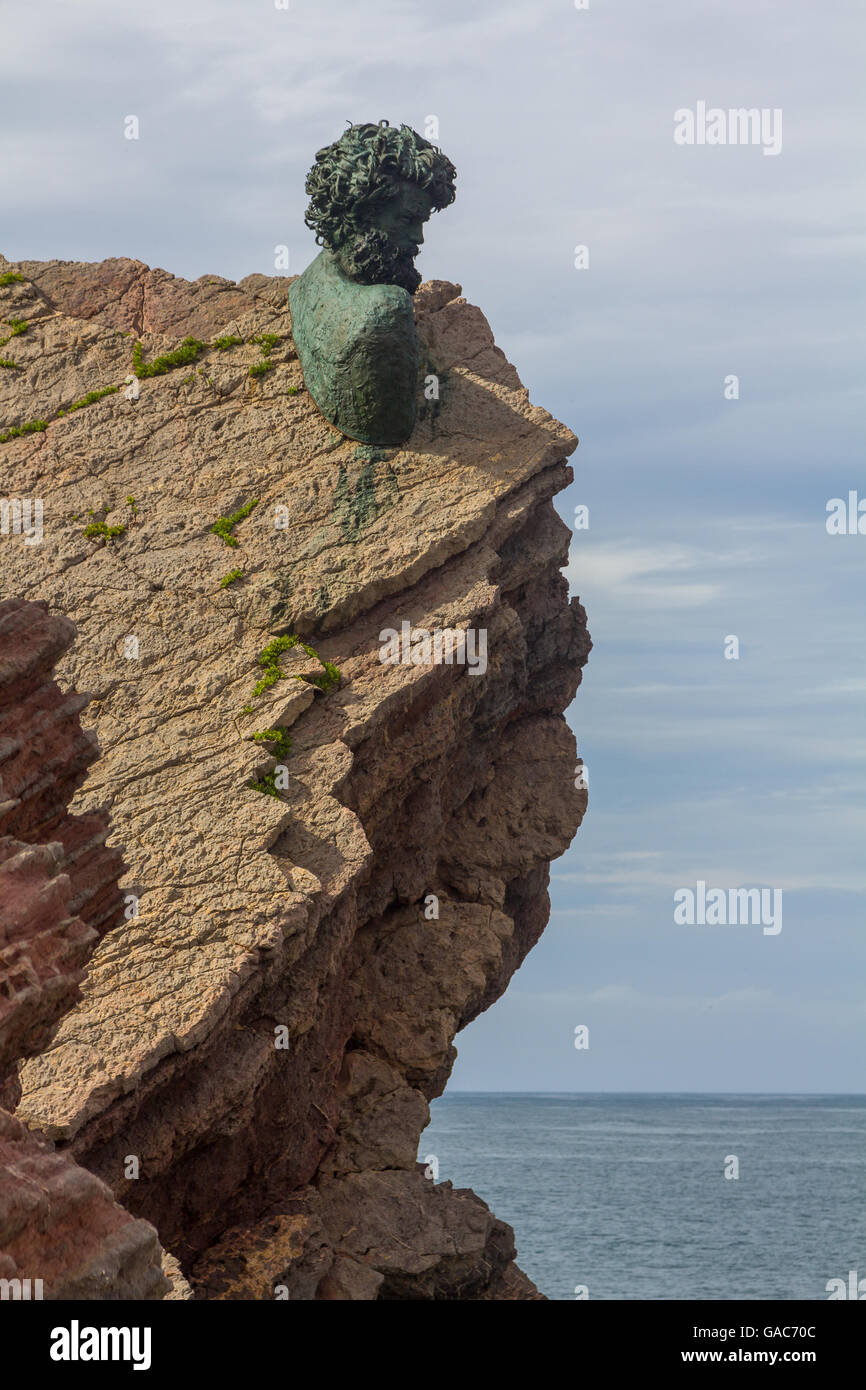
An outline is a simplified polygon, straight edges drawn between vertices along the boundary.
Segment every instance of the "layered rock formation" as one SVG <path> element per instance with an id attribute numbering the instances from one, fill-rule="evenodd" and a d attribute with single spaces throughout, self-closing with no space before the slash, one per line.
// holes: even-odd
<path id="1" fill-rule="evenodd" d="M 152 1222 L 199 1297 L 325 1299 L 529 1298 L 539 1296 L 514 1264 L 513 1233 L 474 1194 L 426 1179 L 415 1158 L 430 1099 L 443 1091 L 455 1057 L 454 1034 L 498 998 L 546 923 L 548 866 L 573 838 L 586 798 L 574 785 L 575 744 L 563 718 L 589 650 L 584 613 L 562 578 L 569 536 L 550 499 L 570 481 L 574 435 L 532 404 L 481 315 L 452 284 L 428 282 L 415 297 L 428 400 L 409 444 L 387 452 L 356 446 L 329 427 L 306 394 L 291 337 L 286 278 L 252 275 L 238 285 L 210 276 L 189 284 L 136 262 L 0 264 L 0 317 L 25 323 L 3 350 L 16 365 L 0 374 L 0 452 L 6 497 L 42 502 L 44 536 L 2 535 L 3 593 L 47 601 L 74 621 L 80 636 L 57 669 L 64 684 L 95 692 L 87 714 L 103 749 L 73 804 L 81 816 L 105 805 L 129 871 L 121 886 L 138 909 L 97 946 L 80 1001 L 47 1049 L 24 1066 L 18 1116 L 99 1177 L 132 1214 Z M 382 631 L 486 630 L 488 665 L 383 663 Z"/>
<path id="2" fill-rule="evenodd" d="M 78 1000 L 85 965 L 98 939 L 122 917 L 117 878 L 123 867 L 119 854 L 106 846 L 107 823 L 103 815 L 70 816 L 68 802 L 96 756 L 95 737 L 83 731 L 79 716 L 89 697 L 63 693 L 50 674 L 75 634 L 71 622 L 47 612 L 47 605 L 13 601 L 0 602 L 0 1103 L 0 1273 L 6 1298 L 159 1298 L 169 1286 L 162 1274 L 157 1233 L 145 1220 L 134 1220 L 99 1179 L 37 1137 L 10 1113 L 21 1095 L 16 1063 L 44 1049 L 59 1021 Z"/>

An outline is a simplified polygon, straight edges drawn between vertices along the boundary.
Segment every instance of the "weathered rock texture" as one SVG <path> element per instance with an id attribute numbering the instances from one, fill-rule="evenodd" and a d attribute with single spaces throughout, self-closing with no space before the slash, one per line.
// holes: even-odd
<path id="1" fill-rule="evenodd" d="M 106 803 L 140 914 L 108 935 L 95 952 L 81 1001 L 45 1052 L 26 1063 L 19 1114 L 110 1185 L 119 1202 L 154 1224 L 198 1297 L 326 1299 L 537 1298 L 515 1264 L 512 1234 L 474 1194 L 427 1180 L 415 1163 L 420 1133 L 451 1071 L 455 1033 L 499 997 L 548 919 L 548 865 L 572 840 L 586 800 L 574 786 L 575 742 L 563 718 L 589 650 L 584 613 L 563 579 L 569 535 L 550 499 L 570 481 L 574 435 L 531 402 L 482 317 L 453 284 L 426 283 L 415 297 L 423 372 L 440 380 L 406 447 L 385 452 L 360 449 L 330 428 L 306 394 L 291 337 L 286 279 L 252 275 L 237 285 L 209 276 L 190 284 L 123 259 L 97 265 L 0 263 L 23 277 L 0 290 L 0 314 L 29 321 L 5 350 L 21 367 L 0 372 L 0 430 L 42 418 L 48 429 L 0 445 L 6 495 L 44 500 L 43 542 L 2 536 L 4 593 L 44 599 L 73 619 L 81 635 L 59 668 L 65 683 L 97 693 L 87 712 L 103 750 L 75 801 L 80 814 Z M 407 620 L 416 628 L 486 628 L 489 667 L 382 664 L 380 632 Z M 184 337 L 244 339 L 141 382 L 137 401 L 120 392 L 58 417 L 88 392 L 124 383 L 140 338 L 145 362 L 176 350 Z M 275 764 L 253 732 L 292 727 L 286 789 L 271 797 L 249 787 Z M 319 657 L 295 647 L 282 657 L 284 677 L 255 697 L 259 653 L 279 634 L 300 634 Z M 211 526 L 255 500 L 230 549 Z M 323 671 L 319 660 L 337 663 L 343 682 L 327 694 L 306 679 Z M 89 512 L 123 534 L 87 539 Z M 263 351 L 274 366 L 261 377 L 248 374 Z M 140 1179 L 124 1179 L 126 1156 L 139 1157 Z M 439 898 L 439 918 L 424 915 L 429 894 Z M 261 333 L 279 335 L 275 346 L 248 343 Z M 223 588 L 220 580 L 236 567 L 244 576 Z"/>
<path id="2" fill-rule="evenodd" d="M 157 1233 L 147 1221 L 133 1219 L 114 1199 L 107 1186 L 11 1115 L 20 1095 L 16 1063 L 44 1049 L 59 1021 L 79 998 L 84 966 L 100 936 L 121 918 L 122 901 L 116 880 L 124 867 L 119 853 L 106 846 L 107 822 L 103 814 L 69 815 L 68 803 L 97 754 L 95 737 L 83 731 L 79 716 L 89 697 L 63 693 L 51 676 L 53 665 L 74 639 L 73 625 L 41 604 L 13 601 L 0 602 L 0 1103 L 0 1207 L 0 1273 L 12 1297 L 77 1298 L 159 1298 L 169 1286 L 161 1273 Z"/>

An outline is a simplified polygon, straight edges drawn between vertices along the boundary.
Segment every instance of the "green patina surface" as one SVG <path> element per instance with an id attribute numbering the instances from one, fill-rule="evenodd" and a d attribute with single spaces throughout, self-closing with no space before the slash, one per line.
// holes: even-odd
<path id="1" fill-rule="evenodd" d="M 376 519 L 381 513 L 393 504 L 398 492 L 397 479 L 389 463 L 383 475 L 380 469 L 377 477 L 377 464 L 387 460 L 387 456 L 378 451 L 376 455 L 365 462 L 354 485 L 350 483 L 345 463 L 340 464 L 334 498 L 334 508 L 341 527 L 343 539 L 350 542 L 357 541 L 364 529 Z"/>
<path id="2" fill-rule="evenodd" d="M 324 251 L 290 288 L 293 331 L 307 389 L 326 418 L 348 437 L 373 445 L 398 445 L 410 436 L 415 423 L 418 350 L 411 298 L 403 288 L 393 285 L 358 285 L 345 276 L 330 253 Z"/>
<path id="3" fill-rule="evenodd" d="M 324 250 L 289 288 L 294 338 L 308 391 L 326 419 L 348 437 L 373 446 L 396 446 L 408 439 L 415 424 L 419 352 L 411 297 L 421 280 L 413 262 L 423 241 L 423 226 L 433 211 L 449 205 L 454 200 L 455 167 L 438 149 L 407 126 L 392 127 L 385 121 L 352 126 L 333 144 L 318 152 L 305 186 L 311 200 L 305 218 Z"/>

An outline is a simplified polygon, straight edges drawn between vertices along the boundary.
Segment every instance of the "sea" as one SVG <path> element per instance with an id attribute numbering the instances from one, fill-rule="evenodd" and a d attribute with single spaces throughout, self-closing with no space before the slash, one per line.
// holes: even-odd
<path id="1" fill-rule="evenodd" d="M 456 1092 L 435 1100 L 418 1155 L 439 1178 L 473 1190 L 514 1229 L 520 1267 L 549 1299 L 654 1300 L 823 1300 L 856 1270 L 866 1300 L 866 1095 L 518 1094 Z"/>

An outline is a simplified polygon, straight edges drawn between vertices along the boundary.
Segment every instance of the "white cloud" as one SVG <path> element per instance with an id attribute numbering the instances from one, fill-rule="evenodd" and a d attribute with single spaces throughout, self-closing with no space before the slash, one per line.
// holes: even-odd
<path id="1" fill-rule="evenodd" d="M 602 593 L 620 603 L 642 607 L 694 607 L 704 605 L 720 595 L 720 586 L 698 578 L 707 563 L 698 551 L 672 545 L 654 546 L 608 542 L 579 543 L 585 533 L 577 532 L 578 542 L 572 552 L 566 574 L 574 591 L 579 591 L 585 601 Z"/>

